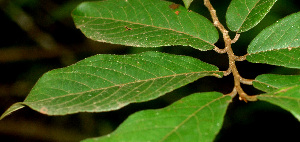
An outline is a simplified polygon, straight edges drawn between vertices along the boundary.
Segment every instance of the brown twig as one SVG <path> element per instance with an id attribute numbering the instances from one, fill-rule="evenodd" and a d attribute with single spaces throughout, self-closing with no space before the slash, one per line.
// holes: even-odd
<path id="1" fill-rule="evenodd" d="M 231 42 L 232 43 L 234 43 L 239 39 L 240 35 L 241 34 L 236 33 L 235 37 L 234 38 Z"/>
<path id="2" fill-rule="evenodd" d="M 222 54 L 227 52 L 227 49 L 226 48 L 222 49 L 221 49 L 217 47 L 213 48 L 215 49 L 212 49 L 218 53 Z"/>
<path id="3" fill-rule="evenodd" d="M 235 56 L 235 61 L 242 61 L 246 60 L 246 56 L 248 56 L 248 54 L 241 56 Z"/>
<path id="4" fill-rule="evenodd" d="M 229 76 L 227 75 L 231 74 L 231 68 L 229 68 L 225 71 L 223 71 L 224 76 Z"/>
<path id="5" fill-rule="evenodd" d="M 252 85 L 253 79 L 247 79 L 240 77 L 240 82 L 247 85 Z"/>
<path id="6" fill-rule="evenodd" d="M 233 98 L 237 95 L 237 91 L 236 88 L 233 88 L 232 92 L 228 94 L 225 94 L 231 96 Z"/>
<path id="7" fill-rule="evenodd" d="M 220 30 L 223 35 L 223 38 L 225 43 L 225 47 L 224 49 L 228 55 L 229 61 L 229 69 L 223 73 L 226 75 L 230 74 L 231 71 L 234 77 L 234 88 L 232 92 L 229 95 L 233 97 L 237 94 L 239 94 L 239 96 L 240 100 L 244 100 L 245 102 L 250 101 L 257 101 L 256 96 L 249 96 L 245 93 L 241 87 L 240 83 L 248 84 L 252 84 L 252 80 L 245 79 L 241 77 L 239 73 L 235 64 L 235 61 L 242 61 L 246 59 L 246 55 L 244 56 L 239 57 L 234 55 L 234 53 L 231 47 L 231 44 L 236 42 L 238 40 L 239 36 L 239 34 L 236 34 L 235 38 L 232 40 L 228 34 L 228 32 L 225 28 L 220 22 L 216 14 L 216 11 L 211 4 L 209 0 L 204 0 L 204 4 L 208 9 L 212 18 L 214 25 Z"/>

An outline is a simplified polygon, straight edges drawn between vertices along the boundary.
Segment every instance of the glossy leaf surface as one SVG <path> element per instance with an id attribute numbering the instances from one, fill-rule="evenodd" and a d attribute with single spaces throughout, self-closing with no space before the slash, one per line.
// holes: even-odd
<path id="1" fill-rule="evenodd" d="M 164 94 L 198 79 L 205 76 L 214 76 L 221 77 L 222 73 L 214 66 L 203 62 L 197 59 L 191 57 L 175 55 L 157 52 L 145 52 L 145 53 L 130 55 L 98 55 L 90 57 L 68 67 L 53 70 L 43 75 L 36 84 L 24 102 L 15 104 L 8 109 L 1 118 L 16 110 L 24 105 L 28 106 L 35 110 L 47 115 L 62 115 L 79 112 L 100 112 L 114 110 L 118 109 L 130 103 L 147 101 L 158 97 Z"/>
<path id="2" fill-rule="evenodd" d="M 184 98 L 165 108 L 157 110 L 147 110 L 136 113 L 132 115 L 126 120 L 112 133 L 103 137 L 96 138 L 90 139 L 85 140 L 85 142 L 105 142 L 128 141 L 135 141 L 139 142 L 144 141 L 149 141 L 172 142 L 176 141 L 189 142 L 209 142 L 213 141 L 216 135 L 219 131 L 221 129 L 225 113 L 229 103 L 230 103 L 231 97 L 223 95 L 217 92 L 209 92 L 205 93 L 199 93 L 193 94 Z"/>
<path id="3" fill-rule="evenodd" d="M 160 0 L 108 0 L 110 1 L 90 2 L 85 2 L 81 4 L 73 11 L 72 16 L 77 27 L 89 38 L 98 41 L 137 47 L 156 47 L 174 45 L 178 45 L 191 46 L 200 50 L 211 50 L 216 46 L 212 45 L 218 40 L 218 33 L 216 29 L 210 21 L 204 17 L 194 12 L 188 10 L 182 6 L 174 3 Z"/>
<path id="4" fill-rule="evenodd" d="M 258 96 L 258 99 L 266 101 L 279 106 L 286 110 L 290 112 L 300 121 L 300 85 L 294 85 L 296 86 L 287 87 L 279 89 L 273 92 L 261 95 Z"/>
<path id="5" fill-rule="evenodd" d="M 248 50 L 249 56 L 247 56 L 247 60 L 254 63 L 265 63 L 275 65 L 283 66 L 293 68 L 300 68 L 300 12 L 288 16 L 279 21 L 263 30 L 249 45 Z"/>
<path id="6" fill-rule="evenodd" d="M 281 75 L 269 74 L 265 74 L 257 77 L 256 78 L 253 82 L 253 86 L 256 88 L 265 92 L 271 92 L 283 87 L 293 86 L 296 85 L 300 85 L 300 75 Z"/>
<path id="7" fill-rule="evenodd" d="M 275 3 L 278 0 L 232 0 L 230 4 L 226 13 L 226 23 L 230 30 L 238 32 L 243 32 L 247 31 L 255 26 L 262 20 L 272 7 Z"/>

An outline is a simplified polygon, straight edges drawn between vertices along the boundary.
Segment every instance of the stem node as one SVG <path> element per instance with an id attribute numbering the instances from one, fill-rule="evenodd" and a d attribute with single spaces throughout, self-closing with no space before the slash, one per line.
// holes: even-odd
<path id="1" fill-rule="evenodd" d="M 257 100 L 256 96 L 249 96 L 245 93 L 241 87 L 241 83 L 249 85 L 252 85 L 253 80 L 249 79 L 245 79 L 241 77 L 239 73 L 235 64 L 235 61 L 244 61 L 246 58 L 247 54 L 243 56 L 235 56 L 233 51 L 231 47 L 231 45 L 237 41 L 239 39 L 240 35 L 241 34 L 236 33 L 235 37 L 232 41 L 228 33 L 228 29 L 227 31 L 224 26 L 220 23 L 216 14 L 216 11 L 211 4 L 209 0 L 204 0 L 204 4 L 208 9 L 211 15 L 213 22 L 214 25 L 222 32 L 224 41 L 225 43 L 225 47 L 224 49 L 220 49 L 217 47 L 214 48 L 214 50 L 218 53 L 226 53 L 228 54 L 229 62 L 229 66 L 228 70 L 223 72 L 225 77 L 231 73 L 233 74 L 234 78 L 234 88 L 232 92 L 226 95 L 229 95 L 235 98 L 236 94 L 239 94 L 239 99 L 244 101 L 246 102 L 251 101 L 255 101 Z"/>

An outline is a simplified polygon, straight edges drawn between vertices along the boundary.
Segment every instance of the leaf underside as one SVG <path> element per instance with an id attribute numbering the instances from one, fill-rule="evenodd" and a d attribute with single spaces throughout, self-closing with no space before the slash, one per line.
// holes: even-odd
<path id="1" fill-rule="evenodd" d="M 248 48 L 248 53 L 247 60 L 254 63 L 264 63 L 292 68 L 300 68 L 300 48 L 299 50 L 300 44 L 300 12 L 288 16 L 284 18 L 267 28 L 262 31 L 250 44 Z"/>
<path id="2" fill-rule="evenodd" d="M 238 32 L 244 32 L 249 30 L 254 27 L 262 20 L 272 7 L 274 5 L 277 0 L 232 0 L 230 4 L 226 13 L 226 23 L 230 30 Z"/>
<path id="3" fill-rule="evenodd" d="M 156 47 L 174 45 L 179 45 L 190 46 L 200 50 L 211 50 L 216 46 L 212 45 L 218 40 L 218 33 L 216 29 L 210 21 L 204 17 L 194 12 L 188 10 L 182 6 L 166 1 L 156 0 L 108 0 L 110 1 L 90 2 L 85 2 L 81 4 L 72 12 L 72 16 L 77 27 L 89 38 L 98 41 L 137 47 Z"/>
<path id="4" fill-rule="evenodd" d="M 290 112 L 300 121 L 300 85 L 294 85 L 296 86 L 285 87 L 269 93 L 260 95 L 257 96 L 259 100 L 261 100 L 266 101 L 279 106 L 286 110 Z"/>
<path id="5" fill-rule="evenodd" d="M 134 102 L 141 102 L 151 100 L 205 76 L 212 76 L 221 77 L 222 73 L 214 66 L 203 62 L 197 59 L 191 57 L 175 55 L 157 52 L 145 52 L 145 53 L 130 55 L 98 55 L 87 58 L 71 66 L 59 69 L 53 70 L 43 75 L 36 84 L 28 96 L 22 104 L 26 105 L 39 112 L 50 115 L 62 115 L 80 112 L 99 112 L 115 110 Z M 5 115 L 11 113 L 13 109 L 8 109 Z M 17 106 L 23 106 L 17 103 Z M 13 105 L 11 108 L 17 107 Z"/>
<path id="6" fill-rule="evenodd" d="M 231 97 L 223 95 L 217 92 L 208 92 L 206 93 L 198 93 L 190 95 L 184 98 L 165 108 L 157 110 L 147 110 L 138 112 L 132 115 L 126 120 L 112 133 L 103 137 L 95 138 L 84 140 L 86 142 L 98 142 L 102 141 L 106 142 L 127 141 L 158 141 L 165 142 L 169 141 L 171 142 L 176 141 L 195 142 L 199 141 L 204 142 L 209 142 L 213 141 L 217 133 L 221 129 L 225 113 L 229 103 L 230 103 Z"/>

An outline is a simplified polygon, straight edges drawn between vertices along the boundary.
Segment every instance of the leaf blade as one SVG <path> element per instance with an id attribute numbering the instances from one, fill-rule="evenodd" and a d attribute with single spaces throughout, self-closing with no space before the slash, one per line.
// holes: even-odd
<path id="1" fill-rule="evenodd" d="M 0 120 L 1 120 L 5 117 L 9 115 L 13 112 L 23 108 L 24 107 L 25 107 L 22 103 L 18 102 L 20 103 L 16 103 L 11 106 L 1 115 Z"/>
<path id="2" fill-rule="evenodd" d="M 290 112 L 300 121 L 300 85 L 294 85 L 296 86 L 286 87 L 282 88 L 270 93 L 259 95 L 256 97 L 260 100 L 266 101 L 279 106 L 286 110 Z"/>
<path id="3" fill-rule="evenodd" d="M 53 70 L 45 74 L 41 77 L 28 96 L 22 104 L 26 105 L 39 112 L 49 115 L 62 115 L 80 112 L 99 112 L 115 110 L 134 102 L 141 102 L 154 99 L 164 94 L 198 79 L 205 76 L 211 76 L 222 77 L 222 72 L 218 71 L 218 68 L 191 57 L 175 55 L 157 52 L 145 52 L 145 53 L 129 55 L 98 55 L 90 57 L 68 67 L 60 69 Z"/>
<path id="4" fill-rule="evenodd" d="M 169 7 L 174 3 L 157 0 L 143 0 L 145 1 L 134 0 L 127 1 L 114 0 L 98 2 L 86 2 L 81 4 L 72 12 L 72 16 L 76 25 L 87 37 L 97 41 L 139 47 L 156 47 L 174 45 L 178 45 L 191 46 L 200 50 L 210 50 L 214 48 L 214 44 L 218 39 L 218 32 L 211 22 L 202 16 L 188 10 L 181 6 L 174 8 Z"/>
<path id="5" fill-rule="evenodd" d="M 278 0 L 232 0 L 230 4 L 226 13 L 226 23 L 230 30 L 238 32 L 245 32 L 256 26 L 265 16 L 269 11 L 275 3 Z"/>
<path id="6" fill-rule="evenodd" d="M 249 56 L 247 56 L 247 60 L 254 63 L 264 63 L 292 68 L 300 68 L 300 49 L 299 51 L 300 43 L 300 12 L 289 15 L 267 28 L 262 31 L 249 45 L 248 50 Z"/>
<path id="7" fill-rule="evenodd" d="M 297 85 L 300 85 L 300 75 L 284 75 L 269 74 L 265 74 L 257 76 L 253 82 L 253 86 L 256 88 L 265 92 L 271 92 L 276 90 L 280 88 Z"/>
<path id="8" fill-rule="evenodd" d="M 119 126 L 116 131 L 109 135 L 102 137 L 84 140 L 88 142 L 95 141 L 156 141 L 202 141 L 204 142 L 213 140 L 220 129 L 222 125 L 224 116 L 229 103 L 230 103 L 231 97 L 222 94 L 217 92 L 209 92 L 205 93 L 196 93 L 184 98 L 165 108 L 158 110 L 148 110 L 139 112 L 132 115 Z"/>

